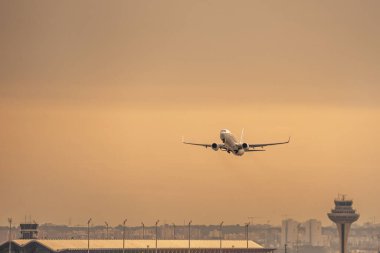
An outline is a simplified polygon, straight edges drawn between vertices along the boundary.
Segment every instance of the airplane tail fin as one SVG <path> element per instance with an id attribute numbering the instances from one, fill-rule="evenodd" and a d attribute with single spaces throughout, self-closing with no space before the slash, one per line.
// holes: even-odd
<path id="1" fill-rule="evenodd" d="M 243 128 L 241 133 L 240 142 L 241 144 L 243 142 L 244 128 Z"/>

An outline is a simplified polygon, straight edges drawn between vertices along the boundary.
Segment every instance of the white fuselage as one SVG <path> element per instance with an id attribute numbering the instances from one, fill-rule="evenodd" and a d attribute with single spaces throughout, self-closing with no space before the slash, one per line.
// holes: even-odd
<path id="1" fill-rule="evenodd" d="M 236 139 L 230 131 L 226 129 L 222 129 L 220 133 L 220 137 L 225 146 L 226 150 L 229 154 L 231 151 L 234 155 L 241 156 L 244 154 L 244 150 L 242 147 L 241 143 L 236 140 Z"/>

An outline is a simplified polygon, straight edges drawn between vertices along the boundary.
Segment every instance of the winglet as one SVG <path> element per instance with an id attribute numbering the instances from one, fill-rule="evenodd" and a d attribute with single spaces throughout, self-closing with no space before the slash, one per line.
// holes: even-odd
<path id="1" fill-rule="evenodd" d="M 289 143 L 291 138 L 291 136 L 289 136 L 287 143 Z"/>

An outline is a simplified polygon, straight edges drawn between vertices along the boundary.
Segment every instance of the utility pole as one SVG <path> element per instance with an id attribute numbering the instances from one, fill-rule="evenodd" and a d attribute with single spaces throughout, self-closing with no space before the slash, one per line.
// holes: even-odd
<path id="1" fill-rule="evenodd" d="M 90 224 L 92 220 L 92 218 L 90 218 L 87 223 L 88 225 L 87 236 L 88 236 L 87 240 L 88 238 L 88 253 L 90 253 Z"/>
<path id="2" fill-rule="evenodd" d="M 122 253 L 125 253 L 125 227 L 127 220 L 126 218 L 123 222 L 123 248 Z"/>
<path id="3" fill-rule="evenodd" d="M 8 218 L 9 226 L 9 253 L 11 253 L 11 249 L 12 237 L 11 232 L 12 234 L 12 218 Z"/>
<path id="4" fill-rule="evenodd" d="M 175 223 L 172 223 L 173 227 L 173 238 L 175 241 L 176 237 L 176 227 Z"/>

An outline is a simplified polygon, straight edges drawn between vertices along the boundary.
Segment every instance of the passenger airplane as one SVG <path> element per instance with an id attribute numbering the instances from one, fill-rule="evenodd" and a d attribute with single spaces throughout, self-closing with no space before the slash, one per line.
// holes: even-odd
<path id="1" fill-rule="evenodd" d="M 220 132 L 220 137 L 223 142 L 223 144 L 212 143 L 213 144 L 203 144 L 186 142 L 183 140 L 181 141 L 185 144 L 193 145 L 202 146 L 206 148 L 210 147 L 214 150 L 216 151 L 220 149 L 220 150 L 225 151 L 228 153 L 233 153 L 234 155 L 241 156 L 246 152 L 265 151 L 264 149 L 254 149 L 257 147 L 261 147 L 274 145 L 285 144 L 289 143 L 290 139 L 290 136 L 288 140 L 289 141 L 283 142 L 274 143 L 254 144 L 250 144 L 243 142 L 242 143 L 244 128 L 241 134 L 241 137 L 239 143 L 230 131 L 226 129 L 222 129 Z"/>

